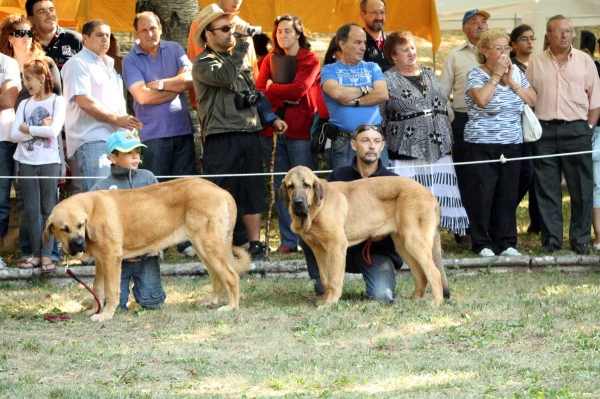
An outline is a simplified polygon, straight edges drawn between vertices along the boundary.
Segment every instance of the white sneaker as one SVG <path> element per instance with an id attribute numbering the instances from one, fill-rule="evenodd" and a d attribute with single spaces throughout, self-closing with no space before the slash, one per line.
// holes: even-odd
<path id="1" fill-rule="evenodd" d="M 521 256 L 521 253 L 516 250 L 515 248 L 511 247 L 509 247 L 500 254 L 502 256 Z"/>
<path id="2" fill-rule="evenodd" d="M 593 245 L 593 249 L 597 251 L 600 251 L 600 243 L 596 243 Z"/>
<path id="3" fill-rule="evenodd" d="M 193 246 L 190 245 L 181 252 L 186 255 L 188 257 L 192 258 L 196 256 L 196 252 L 193 247 Z"/>
<path id="4" fill-rule="evenodd" d="M 484 248 L 479 254 L 480 256 L 485 257 L 494 257 L 495 255 L 495 254 L 492 250 L 488 248 Z"/>
<path id="5" fill-rule="evenodd" d="M 7 266 L 1 257 L 0 258 L 0 269 L 6 269 L 7 267 Z"/>

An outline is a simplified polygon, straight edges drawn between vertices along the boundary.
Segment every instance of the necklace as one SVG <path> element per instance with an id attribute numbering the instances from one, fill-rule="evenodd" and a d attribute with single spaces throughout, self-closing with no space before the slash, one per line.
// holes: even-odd
<path id="1" fill-rule="evenodd" d="M 423 74 L 422 70 L 418 68 L 419 75 L 404 75 L 402 72 L 398 71 L 401 76 L 411 82 L 416 89 L 421 91 L 422 95 L 426 96 L 427 87 L 426 86 L 424 82 Z"/>
<path id="2" fill-rule="evenodd" d="M 424 81 L 423 75 L 423 71 L 421 70 L 419 70 L 420 82 L 422 88 L 422 92 L 423 96 L 426 96 L 426 87 Z"/>

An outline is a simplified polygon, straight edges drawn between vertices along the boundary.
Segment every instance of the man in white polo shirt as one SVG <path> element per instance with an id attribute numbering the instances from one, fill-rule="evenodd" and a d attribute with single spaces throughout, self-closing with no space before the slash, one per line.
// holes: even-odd
<path id="1" fill-rule="evenodd" d="M 67 110 L 65 127 L 67 148 L 67 161 L 73 177 L 87 177 L 108 176 L 110 172 L 110 163 L 105 152 L 105 141 L 113 131 L 125 129 L 141 129 L 143 126 L 137 118 L 127 115 L 125 101 L 123 94 L 123 82 L 114 69 L 114 60 L 107 55 L 110 39 L 110 27 L 105 21 L 97 19 L 85 22 L 82 31 L 84 48 L 65 63 L 61 72 L 63 80 L 63 93 L 67 101 Z M 74 179 L 71 186 L 71 194 L 88 191 L 98 179 Z"/>

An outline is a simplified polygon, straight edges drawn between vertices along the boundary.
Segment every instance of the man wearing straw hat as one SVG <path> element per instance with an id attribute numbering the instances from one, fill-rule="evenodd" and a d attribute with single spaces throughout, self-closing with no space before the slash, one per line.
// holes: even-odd
<path id="1" fill-rule="evenodd" d="M 203 171 L 205 175 L 254 174 L 263 172 L 259 131 L 263 129 L 256 105 L 261 101 L 255 86 L 251 67 L 243 62 L 248 50 L 249 44 L 243 37 L 234 44 L 232 18 L 236 14 L 224 11 L 215 4 L 211 4 L 200 12 L 196 20 L 198 27 L 194 39 L 198 46 L 205 49 L 194 61 L 192 71 L 197 106 L 204 143 Z M 215 177 L 210 180 L 231 193 L 235 200 L 250 242 L 249 252 L 254 260 L 266 260 L 265 248 L 260 244 L 260 233 L 262 213 L 266 210 L 266 203 L 264 179 L 262 176 L 246 176 L 242 177 Z M 277 118 L 271 126 L 279 135 L 287 130 L 287 123 Z"/>

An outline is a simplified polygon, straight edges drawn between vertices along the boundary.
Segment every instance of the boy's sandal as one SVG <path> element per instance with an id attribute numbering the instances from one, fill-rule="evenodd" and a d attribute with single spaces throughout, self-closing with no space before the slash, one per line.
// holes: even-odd
<path id="1" fill-rule="evenodd" d="M 56 263 L 57 262 L 53 261 L 42 265 L 42 273 L 51 273 L 56 271 Z"/>
<path id="2" fill-rule="evenodd" d="M 25 259 L 27 260 L 22 260 L 19 265 L 19 268 L 24 269 L 32 269 L 40 266 L 41 265 L 37 265 L 32 262 L 32 259 Z"/>

